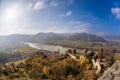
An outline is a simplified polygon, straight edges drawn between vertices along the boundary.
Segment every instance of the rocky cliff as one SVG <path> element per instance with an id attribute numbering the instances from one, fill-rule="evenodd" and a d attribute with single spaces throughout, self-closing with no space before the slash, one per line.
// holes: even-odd
<path id="1" fill-rule="evenodd" d="M 120 80 L 120 61 L 118 59 L 108 70 L 104 72 L 103 76 L 102 76 L 97 80 Z"/>

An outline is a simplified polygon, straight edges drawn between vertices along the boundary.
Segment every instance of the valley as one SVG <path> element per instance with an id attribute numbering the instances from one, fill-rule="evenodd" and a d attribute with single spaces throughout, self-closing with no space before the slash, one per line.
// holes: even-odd
<path id="1" fill-rule="evenodd" d="M 113 65 L 116 60 L 119 60 L 120 50 L 120 44 L 119 42 L 109 41 L 104 39 L 104 38 L 94 35 L 86 33 L 66 34 L 63 35 L 55 33 L 39 33 L 39 34 L 32 36 L 34 35 L 23 37 L 25 36 L 16 35 L 13 37 L 4 36 L 4 38 L 0 38 L 4 41 L 1 41 L 0 50 L 0 65 L 1 63 L 0 70 L 0 79 L 13 79 L 20 80 L 20 79 L 24 80 L 28 79 L 32 80 L 37 79 L 50 79 L 55 80 L 53 79 L 64 80 L 65 78 L 69 79 L 80 80 L 78 79 L 89 80 L 96 80 L 103 75 L 103 74 L 107 69 Z M 87 73 L 93 73 L 91 74 L 85 74 Z M 59 64 L 61 66 L 56 66 Z M 31 74 L 31 72 L 33 73 L 35 74 Z M 56 71 L 58 70 L 59 72 Z"/>

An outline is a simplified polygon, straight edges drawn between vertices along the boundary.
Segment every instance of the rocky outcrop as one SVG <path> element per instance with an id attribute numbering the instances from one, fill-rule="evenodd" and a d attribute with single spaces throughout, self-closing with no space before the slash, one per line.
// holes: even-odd
<path id="1" fill-rule="evenodd" d="M 85 58 L 82 54 L 79 59 L 75 58 L 77 57 L 70 53 L 67 54 L 73 59 L 77 61 L 80 61 Z"/>
<path id="2" fill-rule="evenodd" d="M 97 80 L 120 80 L 120 61 L 118 59 L 108 70 L 104 72 L 103 76 L 102 76 Z"/>
<path id="3" fill-rule="evenodd" d="M 98 59 L 95 61 L 95 59 L 90 60 L 92 61 L 93 67 L 95 69 L 95 73 L 98 74 L 101 72 L 101 67 L 100 63 Z M 85 60 L 85 56 L 81 55 L 79 59 L 75 58 L 77 57 L 69 53 L 68 55 L 73 59 L 76 61 L 80 61 Z"/>
<path id="4" fill-rule="evenodd" d="M 92 59 L 93 66 L 96 71 L 96 74 L 99 74 L 101 71 L 101 66 L 98 59 L 95 61 L 95 59 Z"/>
<path id="5" fill-rule="evenodd" d="M 79 61 L 79 59 L 75 58 L 77 57 L 69 53 L 68 55 L 73 59 L 77 61 Z"/>

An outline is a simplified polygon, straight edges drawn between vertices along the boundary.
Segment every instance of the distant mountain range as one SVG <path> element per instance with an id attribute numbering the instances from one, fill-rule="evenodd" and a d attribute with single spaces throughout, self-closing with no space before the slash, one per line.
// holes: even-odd
<path id="1" fill-rule="evenodd" d="M 120 36 L 118 35 L 106 35 L 102 36 L 102 37 L 108 40 L 119 40 L 120 42 Z"/>
<path id="2" fill-rule="evenodd" d="M 27 42 L 28 41 L 32 42 L 36 42 L 45 41 L 43 42 L 48 41 L 54 41 L 65 40 L 80 41 L 85 41 L 100 42 L 105 42 L 107 41 L 103 38 L 96 35 L 85 33 L 67 33 L 61 34 L 63 33 L 59 34 L 61 33 L 37 33 L 39 34 L 31 35 L 20 34 L 16 34 L 5 36 L 0 36 L 0 42 L 21 42 L 19 41 L 23 42 Z"/>
<path id="3" fill-rule="evenodd" d="M 86 41 L 99 42 L 103 42 L 107 41 L 103 38 L 96 35 L 85 33 L 75 33 L 68 35 L 66 39 L 68 40 L 79 41 L 79 40 L 82 41 Z"/>

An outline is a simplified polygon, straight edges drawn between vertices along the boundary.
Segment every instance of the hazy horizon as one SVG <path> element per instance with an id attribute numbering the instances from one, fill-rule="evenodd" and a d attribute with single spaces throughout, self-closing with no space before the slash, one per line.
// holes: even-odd
<path id="1" fill-rule="evenodd" d="M 48 33 L 46 32 L 63 33 L 80 33 L 84 32 L 89 33 L 100 35 L 110 35 L 108 34 L 119 35 L 120 33 L 120 1 L 116 0 L 112 1 L 114 0 L 0 0 L 0 35 L 22 34 L 35 34 L 39 32 L 43 32 Z"/>

